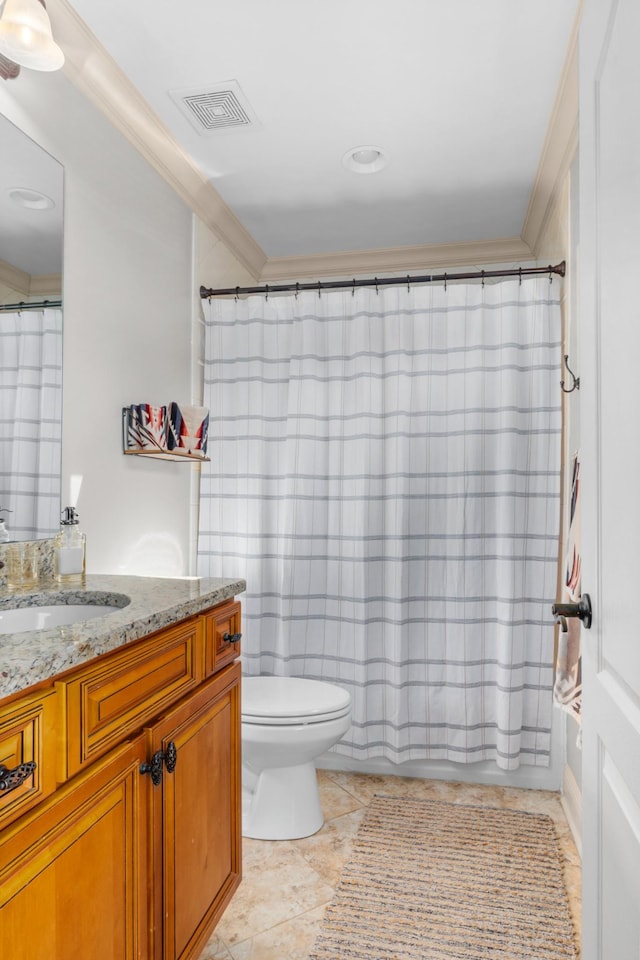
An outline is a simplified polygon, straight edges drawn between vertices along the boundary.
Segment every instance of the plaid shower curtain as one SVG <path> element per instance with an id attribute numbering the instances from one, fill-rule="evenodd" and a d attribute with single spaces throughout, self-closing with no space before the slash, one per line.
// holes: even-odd
<path id="1" fill-rule="evenodd" d="M 350 690 L 353 700 L 353 726 L 336 751 L 359 759 L 382 756 L 394 762 L 426 758 L 470 762 L 492 758 L 502 769 L 549 764 L 553 674 L 553 620 L 549 609 L 556 592 L 559 514 L 561 404 L 559 284 L 543 277 L 486 284 L 372 288 L 206 302 L 205 403 L 210 409 L 210 463 L 202 466 L 198 573 L 209 576 L 243 576 L 248 583 L 243 622 L 244 673 L 302 676 L 334 682 Z"/>
<path id="2" fill-rule="evenodd" d="M 0 506 L 13 512 L 1 514 L 13 539 L 34 539 L 55 535 L 59 530 L 61 503 L 60 480 L 61 468 L 62 390 L 62 310 L 57 308 L 0 312 Z"/>

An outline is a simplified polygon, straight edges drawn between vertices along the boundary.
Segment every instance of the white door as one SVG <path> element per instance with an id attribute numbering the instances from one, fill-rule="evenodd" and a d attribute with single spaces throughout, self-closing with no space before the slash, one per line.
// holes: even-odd
<path id="1" fill-rule="evenodd" d="M 581 345 L 581 401 L 583 590 L 591 594 L 594 617 L 592 630 L 583 632 L 583 960 L 640 960 L 640 948 L 640 0 L 585 0 L 580 37 L 580 205 L 578 321 Z"/>

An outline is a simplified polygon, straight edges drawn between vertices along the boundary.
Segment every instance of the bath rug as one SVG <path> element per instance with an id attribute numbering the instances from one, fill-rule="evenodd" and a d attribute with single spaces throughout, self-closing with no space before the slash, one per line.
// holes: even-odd
<path id="1" fill-rule="evenodd" d="M 579 954 L 563 878 L 562 862 L 553 822 L 548 816 L 503 809 L 467 806 L 438 801 L 375 796 L 359 829 L 350 858 L 326 914 L 309 960 L 577 960 Z"/>

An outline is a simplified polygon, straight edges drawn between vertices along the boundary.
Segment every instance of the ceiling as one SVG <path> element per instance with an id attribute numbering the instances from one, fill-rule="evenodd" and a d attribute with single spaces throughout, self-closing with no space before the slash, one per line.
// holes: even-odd
<path id="1" fill-rule="evenodd" d="M 521 236 L 575 19 L 577 0 L 257 0 L 179 0 L 67 0 L 71 7 L 125 74 L 194 165 L 231 210 L 267 258 L 294 257 L 425 244 L 451 244 Z M 178 104 L 186 95 L 211 93 L 232 90 L 251 122 L 200 133 Z M 363 145 L 380 147 L 388 161 L 380 172 L 361 175 L 346 170 L 341 159 L 349 149 Z M 233 97 L 209 99 L 215 123 L 231 116 Z"/>

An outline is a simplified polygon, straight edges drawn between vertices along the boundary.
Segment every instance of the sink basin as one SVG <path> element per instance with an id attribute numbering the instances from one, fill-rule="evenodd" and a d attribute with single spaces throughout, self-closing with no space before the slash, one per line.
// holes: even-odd
<path id="1" fill-rule="evenodd" d="M 52 605 L 27 606 L 16 608 L 0 608 L 0 634 L 11 634 L 36 630 L 44 630 L 102 617 L 122 609 L 122 605 L 108 604 L 58 604 Z"/>

